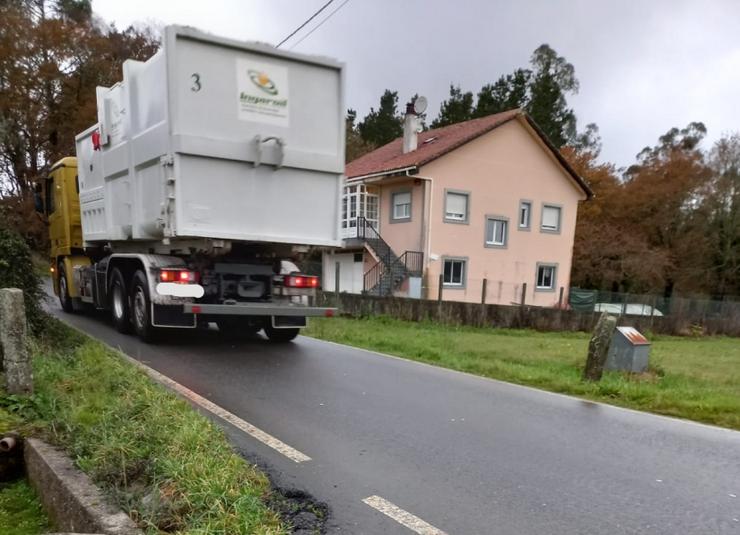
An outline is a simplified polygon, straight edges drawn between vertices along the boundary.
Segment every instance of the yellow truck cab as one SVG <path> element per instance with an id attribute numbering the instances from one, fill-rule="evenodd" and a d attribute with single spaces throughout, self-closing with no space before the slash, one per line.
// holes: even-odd
<path id="1" fill-rule="evenodd" d="M 69 313 L 79 307 L 78 285 L 72 279 L 75 266 L 90 264 L 90 260 L 84 255 L 77 173 L 77 159 L 73 157 L 65 157 L 52 166 L 48 177 L 40 184 L 43 195 L 40 199 L 40 209 L 48 219 L 50 244 L 50 268 L 55 294 L 59 297 L 62 308 Z"/>

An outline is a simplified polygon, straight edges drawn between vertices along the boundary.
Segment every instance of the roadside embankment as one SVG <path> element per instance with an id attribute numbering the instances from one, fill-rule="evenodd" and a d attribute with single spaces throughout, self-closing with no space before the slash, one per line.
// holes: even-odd
<path id="1" fill-rule="evenodd" d="M 115 504 L 122 508 L 135 523 L 149 533 L 165 532 L 250 534 L 254 533 L 277 534 L 289 531 L 278 514 L 266 504 L 273 494 L 267 477 L 235 453 L 221 430 L 173 393 L 154 383 L 142 372 L 105 346 L 65 326 L 49 317 L 48 325 L 32 343 L 35 392 L 29 396 L 0 396 L 0 401 L 24 433 L 39 436 L 65 450 Z"/>

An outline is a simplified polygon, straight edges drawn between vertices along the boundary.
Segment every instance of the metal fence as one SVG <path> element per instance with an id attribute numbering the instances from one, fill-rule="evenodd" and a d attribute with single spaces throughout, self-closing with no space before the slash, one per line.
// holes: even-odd
<path id="1" fill-rule="evenodd" d="M 740 316 L 740 298 L 734 297 L 729 297 L 722 300 L 715 300 L 704 297 L 687 297 L 679 296 L 665 297 L 657 295 L 612 292 L 577 288 L 570 288 L 568 303 L 571 309 L 581 312 L 606 312 L 617 315 L 652 316 L 656 317 L 671 316 L 678 316 L 694 318 L 698 320 L 719 317 L 733 317 Z"/>

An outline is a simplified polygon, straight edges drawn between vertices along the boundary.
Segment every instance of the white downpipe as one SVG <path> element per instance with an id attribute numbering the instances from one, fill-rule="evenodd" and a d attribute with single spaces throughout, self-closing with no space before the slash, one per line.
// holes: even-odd
<path id="1" fill-rule="evenodd" d="M 429 215 L 426 225 L 427 223 L 426 241 L 424 253 L 424 265 L 425 271 L 428 267 L 430 262 L 431 248 L 432 224 L 434 218 L 433 215 L 433 199 L 434 189 L 433 184 L 434 182 L 433 177 L 427 177 L 416 174 L 412 175 L 408 172 L 411 170 L 406 170 L 406 175 L 410 178 L 419 179 L 428 181 L 430 187 L 429 204 Z"/>

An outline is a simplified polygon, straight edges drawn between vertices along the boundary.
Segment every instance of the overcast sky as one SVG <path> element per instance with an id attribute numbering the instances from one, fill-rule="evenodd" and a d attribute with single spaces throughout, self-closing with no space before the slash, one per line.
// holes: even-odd
<path id="1" fill-rule="evenodd" d="M 673 126 L 684 126 L 691 121 L 704 121 L 710 142 L 725 133 L 740 130 L 740 1 L 734 0 L 613 0 L 528 0 L 508 1 L 480 0 L 350 0 L 310 36 L 295 44 L 345 0 L 336 1 L 283 47 L 297 51 L 334 57 L 347 64 L 347 103 L 362 117 L 378 100 L 385 87 L 399 91 L 400 105 L 417 92 L 428 97 L 431 118 L 436 114 L 452 82 L 476 93 L 482 85 L 527 63 L 533 49 L 546 42 L 573 64 L 582 89 L 569 101 L 577 113 L 580 128 L 593 121 L 599 126 L 603 142 L 602 158 L 626 167 L 644 146 L 656 144 L 657 137 Z M 93 0 L 94 12 L 121 28 L 137 22 L 186 24 L 223 36 L 277 44 L 313 13 L 327 0 Z"/>

